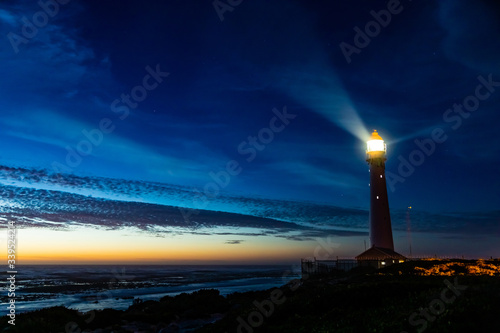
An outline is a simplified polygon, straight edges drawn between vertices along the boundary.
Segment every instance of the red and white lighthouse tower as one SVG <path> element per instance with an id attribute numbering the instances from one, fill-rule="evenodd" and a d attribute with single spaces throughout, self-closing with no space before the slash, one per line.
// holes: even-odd
<path id="1" fill-rule="evenodd" d="M 386 149 L 386 145 L 375 129 L 367 142 L 366 159 L 369 165 L 370 177 L 370 210 L 369 214 L 370 232 L 370 241 L 372 247 L 387 249 L 394 251 L 394 247 L 393 240 L 389 207 L 385 174 Z"/>

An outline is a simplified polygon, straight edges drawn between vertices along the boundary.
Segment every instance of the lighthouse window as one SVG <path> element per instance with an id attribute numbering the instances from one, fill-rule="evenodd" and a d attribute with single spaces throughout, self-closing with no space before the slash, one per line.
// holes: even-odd
<path id="1" fill-rule="evenodd" d="M 381 176 L 380 174 L 380 178 L 383 178 L 382 174 Z"/>
<path id="2" fill-rule="evenodd" d="M 376 196 L 377 199 L 379 199 L 379 196 Z"/>

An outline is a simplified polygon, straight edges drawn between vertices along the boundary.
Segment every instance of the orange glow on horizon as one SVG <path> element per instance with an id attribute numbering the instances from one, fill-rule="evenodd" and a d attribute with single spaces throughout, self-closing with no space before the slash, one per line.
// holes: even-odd
<path id="1" fill-rule="evenodd" d="M 189 234 L 161 237 L 135 230 L 102 230 L 91 228 L 79 228 L 69 231 L 53 230 L 38 228 L 17 229 L 17 246 L 16 261 L 18 265 L 25 264 L 109 264 L 115 263 L 146 264 L 206 262 L 254 263 L 263 262 L 297 261 L 311 253 L 311 242 L 298 242 L 272 236 L 210 235 L 195 235 Z M 227 244 L 226 242 L 232 239 L 242 240 L 240 244 Z"/>

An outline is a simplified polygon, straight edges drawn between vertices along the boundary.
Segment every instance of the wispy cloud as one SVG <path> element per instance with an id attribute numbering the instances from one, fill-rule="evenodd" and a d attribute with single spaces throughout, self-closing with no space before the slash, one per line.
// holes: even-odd
<path id="1" fill-rule="evenodd" d="M 163 184 L 103 178 L 81 177 L 71 175 L 55 175 L 43 170 L 1 167 L 0 172 L 0 217 L 17 221 L 20 226 L 29 226 L 53 229 L 67 229 L 77 225 L 111 229 L 134 228 L 142 232 L 158 234 L 186 234 L 232 236 L 269 236 L 300 241 L 312 240 L 330 235 L 346 237 L 367 235 L 368 212 L 364 210 L 350 209 L 312 203 L 265 199 L 261 198 L 222 196 L 218 205 L 235 208 L 233 212 L 199 210 L 186 221 L 180 209 L 184 197 L 189 197 L 194 194 L 188 188 Z M 412 211 L 411 224 L 412 231 L 430 233 L 481 234 L 499 234 L 499 211 L 475 213 L 453 213 L 441 214 Z M 392 211 L 393 230 L 406 231 L 406 211 Z M 159 203 L 162 197 L 167 197 L 175 204 L 153 203 L 156 199 Z M 229 239 L 227 244 L 239 244 L 241 239 Z M 238 209 L 245 214 L 234 213 Z"/>
<path id="2" fill-rule="evenodd" d="M 347 188 L 351 189 L 364 187 L 364 181 L 361 185 L 361 180 L 352 174 L 347 173 L 336 170 L 326 170 L 320 166 L 318 166 L 306 161 L 300 162 L 275 163 L 270 166 L 274 169 L 291 174 L 290 178 L 290 182 L 313 184 L 320 186 L 340 188 Z"/>
<path id="3" fill-rule="evenodd" d="M 17 17 L 10 12 L 6 10 L 2 9 L 0 9 L 0 21 L 9 25 L 12 27 L 16 26 L 17 24 Z"/>
<path id="4" fill-rule="evenodd" d="M 240 244 L 245 241 L 243 240 L 229 240 L 224 243 L 226 244 L 230 244 L 235 245 Z"/>

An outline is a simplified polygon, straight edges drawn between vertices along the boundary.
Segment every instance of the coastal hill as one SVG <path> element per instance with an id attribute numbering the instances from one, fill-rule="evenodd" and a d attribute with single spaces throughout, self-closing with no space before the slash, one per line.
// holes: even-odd
<path id="1" fill-rule="evenodd" d="M 90 313 L 79 313 L 75 310 L 57 307 L 16 315 L 15 326 L 9 325 L 7 315 L 0 319 L 1 332 L 72 332 L 98 332 L 102 333 L 119 332 L 205 332 L 209 333 L 236 332 L 244 333 L 261 332 L 468 332 L 498 331 L 500 314 L 500 260 L 418 260 L 395 265 L 378 270 L 366 267 L 360 267 L 350 271 L 321 276 L 304 276 L 281 287 L 267 290 L 231 294 L 224 297 L 215 289 L 202 290 L 189 294 L 184 293 L 173 297 L 167 296 L 158 301 L 142 301 L 138 299 L 125 311 L 107 309 Z"/>

